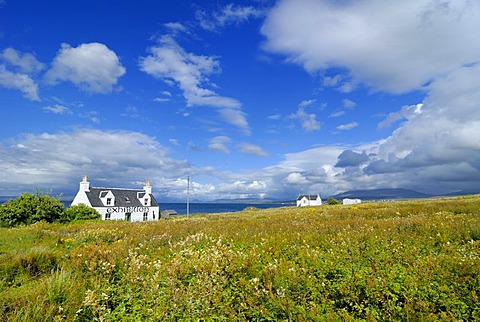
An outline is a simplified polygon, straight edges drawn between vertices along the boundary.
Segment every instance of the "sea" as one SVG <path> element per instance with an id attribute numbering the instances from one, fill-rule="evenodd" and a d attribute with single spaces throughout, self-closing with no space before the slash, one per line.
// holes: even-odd
<path id="1" fill-rule="evenodd" d="M 189 214 L 198 214 L 221 213 L 236 212 L 244 210 L 245 208 L 252 207 L 260 209 L 275 208 L 291 206 L 296 205 L 291 202 L 280 202 L 258 203 L 259 202 L 251 203 L 245 203 L 241 202 L 233 203 L 189 203 Z M 175 210 L 179 215 L 183 215 L 187 214 L 187 208 L 186 203 L 159 203 L 161 211 L 166 210 Z M 17 198 L 15 197 L 6 197 L 0 196 L 0 204 L 9 200 Z M 61 200 L 65 207 L 70 207 L 72 200 Z"/>
<path id="2" fill-rule="evenodd" d="M 246 208 L 253 207 L 259 209 L 275 208 L 291 206 L 295 204 L 286 202 L 284 203 L 189 203 L 189 214 L 213 213 L 217 213 L 236 212 L 244 210 Z M 185 215 L 187 212 L 187 208 L 186 203 L 160 203 L 160 210 L 174 210 L 180 215 Z"/>

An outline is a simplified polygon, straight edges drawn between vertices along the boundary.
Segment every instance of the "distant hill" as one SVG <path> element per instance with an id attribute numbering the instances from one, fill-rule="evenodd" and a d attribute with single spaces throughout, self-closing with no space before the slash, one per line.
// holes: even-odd
<path id="1" fill-rule="evenodd" d="M 357 198 L 367 200 L 392 199 L 397 199 L 420 198 L 428 198 L 433 196 L 412 190 L 404 189 L 374 189 L 372 190 L 352 190 L 337 194 L 331 197 L 336 199 L 351 198 Z"/>
<path id="2" fill-rule="evenodd" d="M 480 192 L 480 190 L 475 191 L 473 190 L 460 190 L 462 191 L 458 191 L 450 193 L 449 193 L 442 196 L 457 196 L 472 195 L 479 194 Z"/>

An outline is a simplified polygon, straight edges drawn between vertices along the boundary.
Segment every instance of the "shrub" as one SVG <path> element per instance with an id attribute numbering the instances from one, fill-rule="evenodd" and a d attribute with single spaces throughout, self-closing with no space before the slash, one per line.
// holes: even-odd
<path id="1" fill-rule="evenodd" d="M 341 201 L 338 200 L 334 198 L 330 198 L 327 200 L 327 204 L 330 205 L 334 205 L 341 204 Z"/>
<path id="2" fill-rule="evenodd" d="M 70 207 L 65 210 L 65 221 L 78 220 L 87 220 L 98 219 L 100 218 L 100 214 L 94 209 L 85 205 L 86 204 L 78 204 L 80 205 L 75 205 Z"/>
<path id="3" fill-rule="evenodd" d="M 35 194 L 24 193 L 17 198 L 18 199 L 8 201 L 0 206 L 0 226 L 7 227 L 12 227 L 24 224 L 29 224 L 41 221 L 52 222 L 57 221 L 64 217 L 64 205 L 59 201 L 59 197 L 52 197 L 48 195 L 43 195 L 38 189 Z"/>

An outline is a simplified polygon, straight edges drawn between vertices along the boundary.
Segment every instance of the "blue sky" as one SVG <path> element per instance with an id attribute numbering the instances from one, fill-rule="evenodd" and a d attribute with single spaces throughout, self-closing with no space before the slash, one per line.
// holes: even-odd
<path id="1" fill-rule="evenodd" d="M 184 200 L 187 180 L 190 176 L 194 200 L 250 198 L 294 199 L 299 193 L 319 193 L 323 196 L 354 189 L 405 188 L 427 193 L 447 193 L 462 190 L 480 190 L 480 5 L 478 1 L 416 0 L 397 2 L 378 0 L 346 1 L 321 0 L 183 1 L 124 0 L 120 1 L 60 1 L 0 0 L 0 195 L 13 195 L 38 189 L 73 195 L 83 174 L 95 186 L 138 188 L 148 179 L 159 202 Z"/>

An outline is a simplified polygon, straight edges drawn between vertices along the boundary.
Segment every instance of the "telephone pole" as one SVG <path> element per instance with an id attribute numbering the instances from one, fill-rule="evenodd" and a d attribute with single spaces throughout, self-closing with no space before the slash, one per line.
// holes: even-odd
<path id="1" fill-rule="evenodd" d="M 190 180 L 188 175 L 187 180 L 187 216 L 189 216 L 189 210 L 190 194 Z"/>

